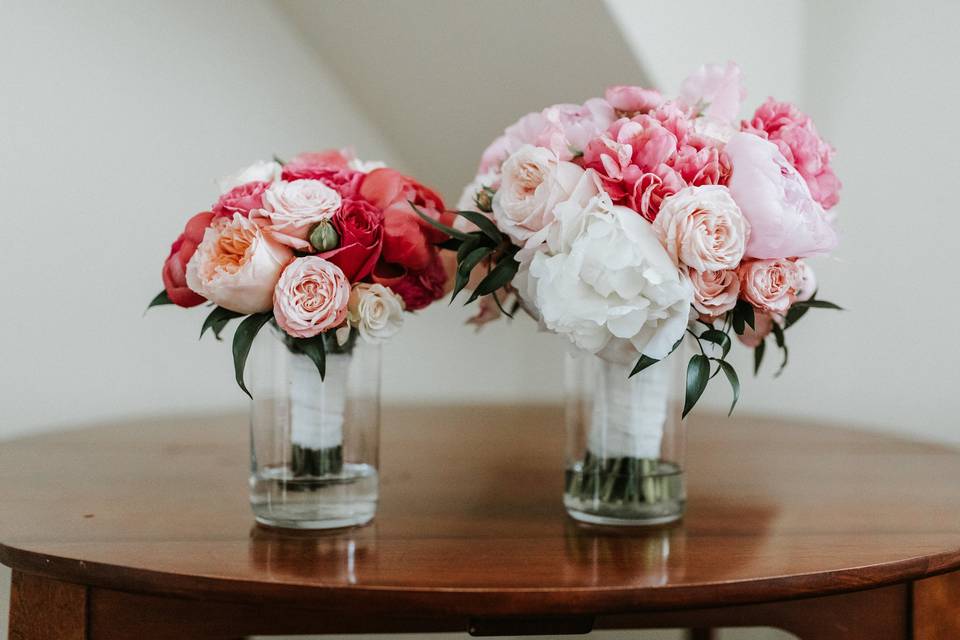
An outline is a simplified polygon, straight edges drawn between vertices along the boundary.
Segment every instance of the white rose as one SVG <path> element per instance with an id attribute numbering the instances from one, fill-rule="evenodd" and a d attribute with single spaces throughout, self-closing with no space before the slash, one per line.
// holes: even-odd
<path id="1" fill-rule="evenodd" d="M 186 278 L 189 288 L 216 304 L 239 313 L 247 314 L 267 311 L 273 307 L 273 292 L 283 270 L 293 257 L 292 251 L 263 233 L 255 222 L 238 213 L 232 218 L 217 218 L 206 230 L 202 241 L 187 265 Z"/>
<path id="2" fill-rule="evenodd" d="M 585 174 L 584 169 L 570 162 L 560 161 L 556 153 L 546 148 L 524 145 L 506 160 L 501 169 L 501 183 L 492 203 L 494 218 L 499 228 L 519 245 L 524 245 L 534 234 L 538 234 L 539 241 L 554 219 L 553 209 L 559 203 L 569 199 Z"/>
<path id="3" fill-rule="evenodd" d="M 809 301 L 817 291 L 817 280 L 814 271 L 806 261 L 797 259 L 795 263 L 798 269 L 798 280 L 797 301 Z"/>
<path id="4" fill-rule="evenodd" d="M 380 343 L 390 338 L 399 331 L 403 323 L 403 301 L 388 288 L 380 284 L 361 283 L 354 286 L 351 292 L 348 310 L 348 322 L 359 330 L 360 336 L 368 342 L 375 344 Z"/>
<path id="5" fill-rule="evenodd" d="M 478 211 L 477 197 L 485 189 L 495 190 L 499 187 L 500 175 L 495 171 L 489 171 L 477 175 L 464 189 L 456 205 L 458 211 Z M 453 227 L 459 230 L 467 232 L 477 231 L 478 227 L 462 216 L 456 216 L 453 223 Z M 485 198 L 490 198 L 489 194 L 484 194 Z M 483 213 L 489 217 L 488 213 Z"/>
<path id="6" fill-rule="evenodd" d="M 237 187 L 252 182 L 272 182 L 279 179 L 282 171 L 281 165 L 274 161 L 259 161 L 233 175 L 223 177 L 216 182 L 222 195 Z"/>
<path id="7" fill-rule="evenodd" d="M 699 272 L 735 269 L 743 257 L 749 234 L 749 225 L 726 187 L 718 185 L 704 185 L 684 188 L 663 200 L 661 208 L 653 225 L 663 245 L 676 264 L 684 264 Z"/>
<path id="8" fill-rule="evenodd" d="M 277 240 L 296 249 L 309 250 L 310 246 L 307 239 L 312 228 L 319 222 L 330 219 L 340 209 L 342 200 L 340 194 L 320 180 L 303 179 L 290 182 L 280 181 L 273 183 L 263 194 L 264 209 L 253 212 L 254 217 L 266 217 L 270 224 L 266 227 Z"/>
<path id="9" fill-rule="evenodd" d="M 618 362 L 634 361 L 641 353 L 657 359 L 667 356 L 686 329 L 693 292 L 688 278 L 673 263 L 659 242 L 650 223 L 628 208 L 611 205 L 606 193 L 592 199 L 579 215 L 561 219 L 558 246 L 562 251 L 552 254 L 547 245 L 542 246 L 520 270 L 515 281 L 524 300 L 535 308 L 544 327 L 567 337 L 579 348 Z"/>

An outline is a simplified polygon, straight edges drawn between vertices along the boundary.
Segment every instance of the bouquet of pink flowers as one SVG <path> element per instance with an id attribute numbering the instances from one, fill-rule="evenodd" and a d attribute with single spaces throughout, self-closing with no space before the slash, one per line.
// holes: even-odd
<path id="1" fill-rule="evenodd" d="M 437 247 L 448 237 L 414 213 L 412 202 L 426 219 L 442 224 L 448 217 L 441 197 L 420 183 L 378 163 L 364 163 L 341 151 L 300 154 L 288 162 L 259 162 L 219 182 L 221 195 L 211 209 L 194 215 L 174 243 L 162 271 L 164 289 L 149 305 L 169 304 L 190 308 L 208 300 L 213 306 L 202 326 L 201 337 L 209 328 L 217 338 L 230 320 L 243 317 L 233 339 L 236 381 L 246 393 L 243 370 L 254 337 L 265 324 L 273 323 L 282 333 L 289 350 L 309 356 L 323 379 L 327 352 L 348 352 L 357 337 L 376 344 L 394 335 L 402 325 L 404 311 L 419 310 L 446 294 L 448 278 Z"/>
<path id="2" fill-rule="evenodd" d="M 833 149 L 819 136 L 811 120 L 792 105 L 768 99 L 748 121 L 736 121 L 745 95 L 737 65 L 704 66 L 683 83 L 678 98 L 668 101 L 658 91 L 632 86 L 616 86 L 581 105 L 558 104 L 520 118 L 484 152 L 475 181 L 465 189 L 454 228 L 440 224 L 429 210 L 422 212 L 424 220 L 454 237 L 447 246 L 457 249 L 458 261 L 454 295 L 470 285 L 473 300 L 482 298 L 478 324 L 523 307 L 547 330 L 565 336 L 576 348 L 627 366 L 630 377 L 671 354 L 688 334 L 700 347 L 687 364 L 685 414 L 694 406 L 711 378 L 722 370 L 734 390 L 734 406 L 741 390 L 738 376 L 727 358 L 732 345 L 731 332 L 755 350 L 755 364 L 759 369 L 767 335 L 772 333 L 786 363 L 784 332 L 811 308 L 839 308 L 817 297 L 814 275 L 804 258 L 829 252 L 838 244 L 831 209 L 836 205 L 840 184 L 829 165 Z"/>

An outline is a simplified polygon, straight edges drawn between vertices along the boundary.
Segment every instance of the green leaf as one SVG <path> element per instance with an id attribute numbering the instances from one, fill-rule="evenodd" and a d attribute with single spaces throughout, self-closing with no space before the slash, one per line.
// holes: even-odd
<path id="1" fill-rule="evenodd" d="M 450 300 L 451 304 L 460 292 L 469 282 L 471 272 L 477 265 L 493 251 L 493 247 L 483 246 L 472 250 L 459 262 L 455 279 L 455 283 Z"/>
<path id="2" fill-rule="evenodd" d="M 503 235 L 492 220 L 487 216 L 481 213 L 472 211 L 455 211 L 454 213 L 468 220 L 478 227 L 482 233 L 483 233 L 497 245 L 503 243 Z"/>
<path id="3" fill-rule="evenodd" d="M 822 300 L 811 299 L 809 300 L 794 303 L 793 307 L 810 308 L 818 308 L 838 310 L 845 310 L 837 304 L 828 301 Z"/>
<path id="4" fill-rule="evenodd" d="M 203 324 L 200 335 L 201 340 L 207 329 L 212 329 L 217 340 L 221 340 L 220 335 L 228 322 L 233 319 L 245 315 L 219 306 L 216 306 L 208 315 Z"/>
<path id="5" fill-rule="evenodd" d="M 451 251 L 458 251 L 464 242 L 455 238 L 450 238 L 436 245 L 438 248 Z"/>
<path id="6" fill-rule="evenodd" d="M 296 339 L 295 342 L 299 350 L 306 355 L 312 360 L 316 367 L 322 380 L 325 378 L 325 360 L 326 356 L 325 337 L 323 333 L 311 338 L 301 339 Z"/>
<path id="7" fill-rule="evenodd" d="M 642 354 L 636 364 L 628 376 L 631 377 L 639 373 L 650 366 L 659 362 L 659 359 L 653 358 Z"/>
<path id="8" fill-rule="evenodd" d="M 783 330 L 776 322 L 773 322 L 772 329 L 777 346 L 782 350 L 783 358 L 780 366 L 778 370 L 774 375 L 777 377 L 782 373 L 788 361 L 788 356 L 789 354 L 788 349 L 785 343 L 785 338 Z"/>
<path id="9" fill-rule="evenodd" d="M 745 331 L 745 321 L 742 315 L 738 311 L 736 308 L 728 313 L 731 320 L 731 324 L 734 331 L 737 335 L 743 335 Z"/>
<path id="10" fill-rule="evenodd" d="M 490 294 L 511 282 L 520 265 L 511 256 L 504 256 L 494 268 L 480 282 L 467 303 L 471 302 L 480 296 Z"/>
<path id="11" fill-rule="evenodd" d="M 461 240 L 467 240 L 469 236 L 467 233 L 453 228 L 443 224 L 422 212 L 412 201 L 408 201 L 409 204 L 420 217 L 429 224 L 446 234 Z"/>
<path id="12" fill-rule="evenodd" d="M 722 349 L 723 357 L 725 358 L 731 349 L 732 343 L 730 336 L 722 331 L 715 329 L 710 329 L 705 331 L 698 336 L 699 339 L 707 341 L 717 345 Z"/>
<path id="13" fill-rule="evenodd" d="M 785 317 L 784 328 L 789 328 L 797 322 L 809 311 L 810 307 L 806 306 L 797 306 L 795 303 L 788 311 Z"/>
<path id="14" fill-rule="evenodd" d="M 495 291 L 490 294 L 499 310 L 508 318 L 513 319 L 514 312 L 508 312 L 503 306 Z"/>
<path id="15" fill-rule="evenodd" d="M 766 343 L 763 339 L 754 350 L 754 375 L 757 375 L 762 361 L 764 356 Z"/>
<path id="16" fill-rule="evenodd" d="M 152 299 L 147 308 L 148 310 L 153 307 L 157 306 L 173 304 L 168 295 L 166 291 L 167 290 L 163 290 Z"/>
<path id="17" fill-rule="evenodd" d="M 710 368 L 709 359 L 700 353 L 692 356 L 688 364 L 686 378 L 686 386 L 685 401 L 682 416 L 685 418 L 695 405 L 702 395 L 707 385 L 710 375 Z"/>
<path id="18" fill-rule="evenodd" d="M 479 246 L 484 237 L 477 234 L 470 234 L 467 240 L 462 241 L 457 251 L 457 260 L 458 264 L 463 261 L 468 254 Z"/>
<path id="19" fill-rule="evenodd" d="M 273 154 L 273 160 L 282 166 L 286 164 L 284 160 L 281 159 L 277 154 Z"/>
<path id="20" fill-rule="evenodd" d="M 236 380 L 241 389 L 250 397 L 252 397 L 244 382 L 243 374 L 247 358 L 254 339 L 262 327 L 273 317 L 271 311 L 250 315 L 241 322 L 235 333 L 232 346 Z"/>
<path id="21" fill-rule="evenodd" d="M 731 415 L 739 399 L 741 390 L 739 379 L 735 369 L 727 362 L 722 359 L 719 363 L 719 366 L 723 371 L 733 390 L 733 400 L 728 413 L 728 417 Z"/>

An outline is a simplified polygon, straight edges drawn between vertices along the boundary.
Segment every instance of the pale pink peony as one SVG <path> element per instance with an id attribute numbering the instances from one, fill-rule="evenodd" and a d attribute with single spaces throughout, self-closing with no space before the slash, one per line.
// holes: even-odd
<path id="1" fill-rule="evenodd" d="M 841 184 L 829 164 L 833 151 L 832 147 L 820 137 L 811 119 L 790 103 L 776 101 L 771 97 L 756 110 L 751 121 L 742 123 L 743 130 L 765 137 L 775 144 L 784 156 L 797 170 L 806 182 L 813 198 L 826 209 L 830 209 L 838 203 Z"/>
<path id="2" fill-rule="evenodd" d="M 736 305 L 740 289 L 740 282 L 736 270 L 706 271 L 700 272 L 688 267 L 688 271 L 694 290 L 694 294 L 692 304 L 704 317 L 715 318 L 733 309 Z"/>
<path id="3" fill-rule="evenodd" d="M 746 93 L 742 80 L 740 67 L 731 61 L 724 65 L 717 64 L 703 65 L 682 83 L 677 102 L 690 109 L 697 115 L 701 115 L 721 122 L 732 123 L 737 119 Z"/>
<path id="4" fill-rule="evenodd" d="M 742 263 L 738 269 L 741 296 L 757 309 L 770 313 L 784 314 L 796 299 L 801 277 L 800 269 L 793 261 L 780 259 L 772 260 L 756 260 Z"/>
<path id="5" fill-rule="evenodd" d="M 715 185 L 687 187 L 664 200 L 653 226 L 662 244 L 678 267 L 681 263 L 697 271 L 721 271 L 735 268 L 741 261 L 749 236 L 749 226 L 726 187 Z"/>
<path id="6" fill-rule="evenodd" d="M 774 144 L 751 133 L 739 132 L 732 136 L 725 149 L 732 165 L 732 173 L 728 184 L 731 194 L 751 226 L 751 235 L 746 251 L 747 257 L 766 258 L 805 257 L 829 252 L 837 246 L 837 235 L 826 213 L 812 197 L 805 181 L 780 152 Z"/>
<path id="7" fill-rule="evenodd" d="M 602 133 L 615 121 L 614 109 L 603 99 L 596 98 L 587 101 L 584 105 L 564 104 L 550 106 L 540 112 L 529 113 L 512 125 L 486 149 L 482 156 L 478 173 L 497 171 L 506 159 L 525 145 L 532 145 L 551 149 L 561 160 L 570 161 L 584 149 L 588 142 Z"/>
<path id="8" fill-rule="evenodd" d="M 308 256 L 295 259 L 283 271 L 273 293 L 273 311 L 278 325 L 289 335 L 299 338 L 309 338 L 336 327 L 344 322 L 347 316 L 351 290 L 351 285 L 341 269 L 325 259 L 315 256 Z"/>
<path id="9" fill-rule="evenodd" d="M 321 221 L 329 220 L 339 211 L 342 202 L 340 194 L 329 186 L 324 181 L 304 179 L 290 182 L 280 181 L 274 183 L 263 193 L 263 209 L 255 212 L 253 216 L 265 218 L 270 222 L 263 227 L 278 241 L 300 251 L 311 251 L 311 246 L 307 239 L 313 227 Z"/>
<path id="10" fill-rule="evenodd" d="M 243 314 L 257 313 L 269 310 L 272 305 L 273 290 L 283 269 L 293 256 L 291 250 L 263 233 L 256 223 L 238 212 L 231 218 L 223 217 L 215 218 L 205 232 L 201 242 L 187 265 L 186 282 L 191 289 L 219 306 Z"/>
<path id="11" fill-rule="evenodd" d="M 614 85 L 605 90 L 605 99 L 615 111 L 618 116 L 631 117 L 640 113 L 646 113 L 660 106 L 665 101 L 658 91 L 637 86 L 621 85 Z"/>

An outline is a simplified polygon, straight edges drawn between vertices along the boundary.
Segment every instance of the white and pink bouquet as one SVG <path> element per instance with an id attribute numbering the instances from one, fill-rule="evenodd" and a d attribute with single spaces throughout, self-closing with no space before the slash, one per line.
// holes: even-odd
<path id="1" fill-rule="evenodd" d="M 481 302 L 478 324 L 523 307 L 546 330 L 565 336 L 577 348 L 625 366 L 624 376 L 632 376 L 671 354 L 688 334 L 700 346 L 687 364 L 685 414 L 694 406 L 712 377 L 722 371 L 733 387 L 735 404 L 740 392 L 739 378 L 727 358 L 732 345 L 731 332 L 754 349 L 758 368 L 770 333 L 787 358 L 784 332 L 810 308 L 838 308 L 816 297 L 815 277 L 805 258 L 830 252 L 838 244 L 833 212 L 840 185 L 829 164 L 833 149 L 819 136 L 811 120 L 792 105 L 768 99 L 749 120 L 737 121 L 745 94 L 738 66 L 732 64 L 704 66 L 683 83 L 678 97 L 670 101 L 655 90 L 617 85 L 581 105 L 561 104 L 524 116 L 485 150 L 474 182 L 465 189 L 454 228 L 436 225 L 454 238 L 446 245 L 459 251 L 454 295 L 467 286 Z M 425 211 L 423 220 L 436 224 L 436 217 Z"/>
<path id="2" fill-rule="evenodd" d="M 219 182 L 220 196 L 211 209 L 194 215 L 174 243 L 162 269 L 164 289 L 149 306 L 165 304 L 192 307 L 207 302 L 213 307 L 203 324 L 201 336 L 210 328 L 217 338 L 230 320 L 243 317 L 232 340 L 236 380 L 246 393 L 243 370 L 254 337 L 265 324 L 273 323 L 291 351 L 309 356 L 322 380 L 327 371 L 327 352 L 348 352 L 357 338 L 376 344 L 393 336 L 402 325 L 404 311 L 420 310 L 446 294 L 448 277 L 438 246 L 449 238 L 414 212 L 412 203 L 426 219 L 442 224 L 450 217 L 440 196 L 415 180 L 379 163 L 363 163 L 344 151 L 299 154 L 288 162 L 259 162 Z"/>

